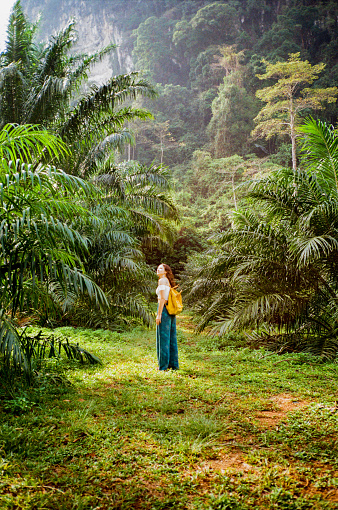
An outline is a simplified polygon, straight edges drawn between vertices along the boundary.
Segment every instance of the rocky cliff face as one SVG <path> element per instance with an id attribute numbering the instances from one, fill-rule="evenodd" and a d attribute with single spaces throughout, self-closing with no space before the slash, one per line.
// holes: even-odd
<path id="1" fill-rule="evenodd" d="M 133 71 L 133 64 L 131 56 L 131 50 L 127 44 L 128 36 L 119 25 L 116 12 L 114 8 L 114 1 L 66 0 L 22 0 L 22 5 L 30 20 L 35 21 L 40 16 L 38 39 L 45 41 L 52 34 L 64 27 L 70 19 L 74 18 L 76 22 L 76 29 L 78 33 L 78 40 L 77 45 L 79 52 L 92 53 L 111 43 L 117 44 L 118 48 L 93 69 L 91 80 L 97 83 L 102 83 L 114 75 L 127 72 Z"/>

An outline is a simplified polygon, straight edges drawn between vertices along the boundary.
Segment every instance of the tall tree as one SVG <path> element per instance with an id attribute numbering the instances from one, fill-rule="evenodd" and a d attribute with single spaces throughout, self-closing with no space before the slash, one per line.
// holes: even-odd
<path id="1" fill-rule="evenodd" d="M 244 56 L 243 52 L 236 52 L 234 46 L 223 46 L 219 48 L 221 55 L 215 55 L 216 61 L 213 67 L 223 69 L 225 73 L 224 81 L 219 85 L 217 97 L 212 101 L 212 117 L 208 127 L 208 131 L 213 140 L 215 154 L 217 158 L 230 156 L 234 154 L 238 154 L 242 155 L 247 151 L 249 134 L 253 126 L 252 120 L 257 110 L 256 101 L 253 95 L 244 86 L 245 81 L 246 67 L 242 64 Z"/>
<path id="2" fill-rule="evenodd" d="M 318 110 L 322 109 L 325 103 L 332 103 L 336 101 L 338 87 L 321 88 L 305 87 L 313 84 L 325 67 L 323 63 L 314 65 L 300 59 L 300 53 L 290 54 L 287 62 L 278 62 L 274 64 L 264 60 L 266 67 L 266 73 L 257 76 L 260 80 L 277 79 L 277 83 L 257 91 L 256 96 L 267 104 L 261 110 L 254 120 L 257 124 L 251 135 L 256 138 L 264 137 L 268 139 L 275 135 L 290 135 L 292 146 L 292 162 L 294 173 L 297 169 L 296 149 L 297 125 L 303 111 L 311 109 Z"/>
<path id="3" fill-rule="evenodd" d="M 33 126 L 20 126 L 6 125 L 0 132 L 0 186 L 1 190 L 0 229 L 0 304 L 0 344 L 1 360 L 9 369 L 12 361 L 27 372 L 31 372 L 30 359 L 39 352 L 39 341 L 36 345 L 17 331 L 9 317 L 14 318 L 17 312 L 31 306 L 37 309 L 46 307 L 47 303 L 41 300 L 41 289 L 46 288 L 58 295 L 61 308 L 65 309 L 79 294 L 86 293 L 87 297 L 99 306 L 107 306 L 108 302 L 104 293 L 85 272 L 83 262 L 87 255 L 89 246 L 88 238 L 73 224 L 76 217 L 79 225 L 88 223 L 94 226 L 99 219 L 83 204 L 86 199 L 92 200 L 98 196 L 98 191 L 90 184 L 77 177 L 69 175 L 54 167 L 38 164 L 39 159 L 47 152 L 56 159 L 68 150 L 60 138 Z"/>

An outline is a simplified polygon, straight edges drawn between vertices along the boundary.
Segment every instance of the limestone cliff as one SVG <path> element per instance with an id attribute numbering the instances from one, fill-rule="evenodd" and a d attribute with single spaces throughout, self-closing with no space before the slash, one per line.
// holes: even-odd
<path id="1" fill-rule="evenodd" d="M 91 77 L 92 81 L 102 83 L 113 75 L 131 71 L 133 67 L 131 55 L 131 49 L 128 45 L 128 33 L 119 25 L 116 7 L 117 2 L 102 0 L 22 0 L 22 5 L 30 20 L 35 22 L 40 16 L 38 39 L 43 41 L 66 25 L 69 20 L 74 18 L 76 22 L 76 28 L 78 35 L 77 46 L 80 52 L 92 53 L 113 42 L 118 45 L 117 49 L 101 63 L 96 65 Z M 121 14 L 121 7 L 119 13 Z"/>

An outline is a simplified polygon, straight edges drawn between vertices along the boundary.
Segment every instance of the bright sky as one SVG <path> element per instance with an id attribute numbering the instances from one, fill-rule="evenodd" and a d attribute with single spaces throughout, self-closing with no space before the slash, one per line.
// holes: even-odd
<path id="1" fill-rule="evenodd" d="M 5 49 L 6 33 L 9 17 L 13 4 L 14 6 L 15 0 L 0 0 L 0 52 L 1 52 Z"/>

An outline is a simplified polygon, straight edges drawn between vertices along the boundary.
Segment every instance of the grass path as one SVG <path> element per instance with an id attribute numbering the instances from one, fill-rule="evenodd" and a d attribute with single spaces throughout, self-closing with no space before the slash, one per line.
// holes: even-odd
<path id="1" fill-rule="evenodd" d="M 0 410 L 0 508 L 29 510 L 183 509 L 214 510 L 279 509 L 338 509 L 338 413 L 336 403 L 338 392 L 338 364 L 321 364 L 305 354 L 271 355 L 262 349 L 256 351 L 228 346 L 220 350 L 216 342 L 204 336 L 193 336 L 188 317 L 180 317 L 178 333 L 180 361 L 180 371 L 158 372 L 155 357 L 154 332 L 139 327 L 128 333 L 61 328 L 68 336 L 101 357 L 105 364 L 100 367 L 68 367 L 66 374 L 73 387 L 58 386 L 53 395 L 47 384 L 43 392 L 26 396 L 34 402 L 25 413 L 14 415 Z"/>

